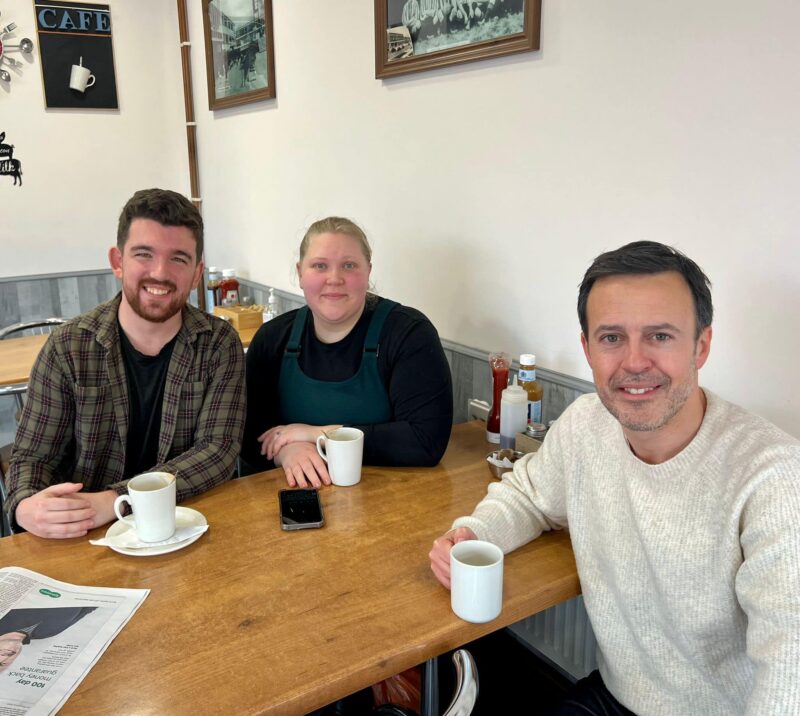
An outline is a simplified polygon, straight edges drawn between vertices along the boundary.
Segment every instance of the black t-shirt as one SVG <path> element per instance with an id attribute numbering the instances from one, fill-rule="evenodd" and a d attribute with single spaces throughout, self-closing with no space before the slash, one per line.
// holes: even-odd
<path id="1" fill-rule="evenodd" d="M 392 414 L 390 422 L 374 425 L 354 425 L 365 432 L 364 463 L 373 465 L 428 466 L 437 464 L 448 444 L 452 424 L 453 402 L 450 370 L 436 329 L 422 313 L 412 308 L 398 305 L 387 315 L 379 340 L 378 370 L 391 404 Z M 279 412 L 278 387 L 282 359 L 297 311 L 290 311 L 264 324 L 254 336 L 246 356 L 247 416 L 242 454 L 252 469 L 267 469 L 273 465 L 260 455 L 257 437 L 270 428 L 285 422 Z M 342 381 L 354 376 L 360 367 L 366 334 L 378 299 L 368 303 L 362 316 L 347 336 L 338 342 L 326 345 L 315 336 L 312 319 L 308 321 L 301 338 L 300 367 L 309 378 L 325 381 Z"/>
<path id="2" fill-rule="evenodd" d="M 128 479 L 150 469 L 156 465 L 162 410 L 162 406 L 167 374 L 172 353 L 177 339 L 177 335 L 161 349 L 157 356 L 148 356 L 137 351 L 119 325 L 119 332 L 129 394 L 129 419 L 123 479 Z"/>

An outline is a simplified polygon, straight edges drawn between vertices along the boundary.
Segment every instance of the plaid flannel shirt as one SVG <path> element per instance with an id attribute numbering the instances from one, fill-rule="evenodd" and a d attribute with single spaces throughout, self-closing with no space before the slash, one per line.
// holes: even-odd
<path id="1" fill-rule="evenodd" d="M 18 502 L 55 483 L 82 482 L 86 491 L 114 490 L 122 494 L 127 488 L 123 476 L 130 406 L 117 319 L 121 296 L 116 297 L 54 330 L 34 364 L 10 462 L 7 509 L 12 526 Z M 245 416 L 244 361 L 242 345 L 232 326 L 187 304 L 168 370 L 164 393 L 156 470 L 177 474 L 177 501 L 213 488 L 231 478 L 240 449 Z"/>

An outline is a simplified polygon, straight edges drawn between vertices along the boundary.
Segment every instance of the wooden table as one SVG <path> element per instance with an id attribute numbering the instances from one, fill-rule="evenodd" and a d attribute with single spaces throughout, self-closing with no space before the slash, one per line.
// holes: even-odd
<path id="1" fill-rule="evenodd" d="M 34 363 L 49 334 L 27 336 L 16 338 L 10 338 L 0 341 L 0 387 L 18 384 L 24 384 L 28 382 L 30 373 Z"/>
<path id="2" fill-rule="evenodd" d="M 277 490 L 285 486 L 282 471 L 272 471 L 234 481 L 184 503 L 204 512 L 212 528 L 195 544 L 172 554 L 148 558 L 130 557 L 87 544 L 86 540 L 50 541 L 23 534 L 0 540 L 0 564 L 25 567 L 64 581 L 89 585 L 152 589 L 151 594 L 66 704 L 61 714 L 160 713 L 301 714 L 579 594 L 579 583 L 568 534 L 550 533 L 506 557 L 503 612 L 497 620 L 483 625 L 464 623 L 451 612 L 448 593 L 432 576 L 427 555 L 433 540 L 448 529 L 454 517 L 471 512 L 491 480 L 485 461 L 484 423 L 456 425 L 446 457 L 436 468 L 365 468 L 361 484 L 347 488 L 326 487 L 321 493 L 327 526 L 318 530 L 281 532 L 278 521 Z"/>
<path id="3" fill-rule="evenodd" d="M 34 362 L 50 334 L 10 338 L 0 341 L 0 387 L 27 383 Z M 260 326 L 239 331 L 239 335 L 244 347 L 248 347 L 255 333 Z"/>

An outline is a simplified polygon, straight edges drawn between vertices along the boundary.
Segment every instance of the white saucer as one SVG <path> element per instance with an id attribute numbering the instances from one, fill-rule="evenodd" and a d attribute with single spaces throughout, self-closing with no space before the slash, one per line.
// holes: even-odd
<path id="1" fill-rule="evenodd" d="M 135 556 L 153 556 L 165 554 L 182 549 L 197 541 L 205 533 L 201 533 L 183 541 L 167 545 L 132 549 L 108 545 L 113 550 L 124 555 Z M 176 506 L 176 527 L 190 527 L 207 525 L 207 520 L 200 512 L 188 507 Z M 118 520 L 107 529 L 106 538 L 116 537 L 133 528 L 123 520 Z"/>

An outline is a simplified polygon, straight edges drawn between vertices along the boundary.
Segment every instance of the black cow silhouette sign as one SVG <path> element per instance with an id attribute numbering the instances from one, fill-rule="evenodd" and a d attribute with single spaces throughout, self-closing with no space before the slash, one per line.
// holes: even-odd
<path id="1" fill-rule="evenodd" d="M 13 177 L 13 185 L 17 185 L 22 186 L 22 170 L 20 160 L 13 157 L 14 145 L 4 143 L 5 137 L 5 132 L 0 132 L 0 176 L 9 176 Z"/>

